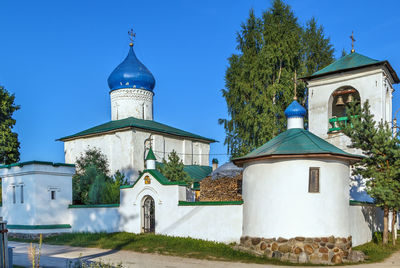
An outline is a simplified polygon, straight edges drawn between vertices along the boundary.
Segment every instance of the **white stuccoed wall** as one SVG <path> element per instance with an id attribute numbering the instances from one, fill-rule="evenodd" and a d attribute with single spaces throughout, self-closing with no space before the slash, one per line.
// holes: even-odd
<path id="1" fill-rule="evenodd" d="M 19 166 L 0 169 L 0 177 L 3 178 L 2 187 L 2 194 L 3 204 L 1 212 L 3 219 L 8 221 L 8 224 L 27 225 L 42 225 L 65 224 L 69 224 L 69 218 L 68 205 L 72 203 L 72 177 L 75 172 L 75 167 L 57 166 L 38 164 L 30 164 L 19 167 Z M 12 186 L 16 185 L 16 202 L 14 205 L 13 200 Z M 21 204 L 21 185 L 24 185 L 24 202 Z M 51 189 L 56 190 L 56 199 L 51 201 Z"/>
<path id="2" fill-rule="evenodd" d="M 167 159 L 169 153 L 175 150 L 183 161 L 185 165 L 197 164 L 198 165 L 209 165 L 209 160 L 210 144 L 205 142 L 155 133 L 151 133 L 140 129 L 130 129 L 122 131 L 117 131 L 112 133 L 64 141 L 65 163 L 75 163 L 77 158 L 89 148 L 98 148 L 106 155 L 109 162 L 110 170 L 113 175 L 118 169 L 129 177 L 131 181 L 136 180 L 140 171 L 146 168 L 144 162 L 145 156 L 145 141 L 151 137 L 153 150 L 157 160 L 161 162 L 164 156 Z M 194 156 L 192 159 L 192 153 Z"/>
<path id="3" fill-rule="evenodd" d="M 276 160 L 252 162 L 244 165 L 243 182 L 243 198 L 244 202 L 243 213 L 243 236 L 274 238 L 280 237 L 291 238 L 298 236 L 311 237 L 329 236 L 346 237 L 350 235 L 348 205 L 349 207 L 349 168 L 348 163 L 335 160 L 327 160 L 294 159 L 292 160 Z M 320 193 L 308 193 L 309 167 L 320 167 Z"/>
<path id="4" fill-rule="evenodd" d="M 84 208 L 69 208 L 70 218 L 70 223 L 72 227 L 72 232 L 107 232 L 109 233 L 114 232 L 118 232 L 120 229 L 120 222 L 119 207 L 86 207 Z"/>
<path id="5" fill-rule="evenodd" d="M 118 120 L 130 117 L 134 117 L 140 119 L 153 120 L 153 99 L 154 93 L 148 90 L 140 89 L 126 88 L 121 89 L 110 91 L 111 106 L 111 110 L 112 120 Z"/>
<path id="6" fill-rule="evenodd" d="M 368 99 L 371 106 L 371 113 L 374 114 L 374 118 L 378 123 L 381 119 L 390 123 L 392 119 L 392 103 L 393 81 L 386 67 L 381 67 L 370 67 L 352 71 L 315 78 L 308 82 L 308 103 L 309 131 L 328 141 L 341 149 L 353 153 L 359 153 L 357 150 L 348 148 L 349 143 L 349 138 L 342 133 L 328 134 L 329 124 L 329 106 L 331 95 L 336 90 L 345 87 L 351 87 L 355 89 L 359 92 L 362 105 Z"/>
<path id="7" fill-rule="evenodd" d="M 144 175 L 149 175 L 151 179 L 151 185 L 144 184 L 143 175 L 133 188 L 127 188 L 121 190 L 120 218 L 121 230 L 134 233 L 141 233 L 142 221 L 142 202 L 145 196 L 149 195 L 155 200 L 155 219 L 156 223 L 155 232 L 160 234 L 203 239 L 222 242 L 238 242 L 241 236 L 242 222 L 242 205 L 204 206 L 178 206 L 178 201 L 184 199 L 185 187 L 174 185 L 162 185 L 148 173 Z"/>

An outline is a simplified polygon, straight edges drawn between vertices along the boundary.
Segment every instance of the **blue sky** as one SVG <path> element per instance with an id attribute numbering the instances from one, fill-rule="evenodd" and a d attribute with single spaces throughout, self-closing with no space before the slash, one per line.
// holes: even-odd
<path id="1" fill-rule="evenodd" d="M 223 144 L 225 133 L 223 127 L 218 124 L 218 118 L 227 118 L 227 108 L 221 94 L 228 57 L 236 51 L 236 32 L 252 7 L 258 16 L 272 4 L 269 0 L 237 0 L 136 1 L 27 1 L 1 0 L 0 5 L 1 15 L 0 32 L 0 84 L 16 95 L 16 103 L 22 107 L 15 115 L 17 122 L 15 129 L 21 142 L 21 161 L 44 160 L 58 162 L 64 162 L 63 143 L 55 140 L 110 120 L 110 104 L 107 77 L 127 54 L 129 42 L 127 32 L 132 26 L 137 34 L 135 49 L 138 58 L 150 69 L 156 80 L 154 103 L 154 120 L 221 141 L 211 145 L 211 159 L 215 157 L 222 163 L 227 161 L 226 148 Z M 326 35 L 330 37 L 338 58 L 343 48 L 349 51 L 351 47 L 349 36 L 354 29 L 356 41 L 355 47 L 357 52 L 375 59 L 388 59 L 394 69 L 400 73 L 400 37 L 398 33 L 400 26 L 399 1 L 351 1 L 291 0 L 285 2 L 290 4 L 302 25 L 313 16 L 324 26 Z M 394 111 L 400 107 L 398 88 L 396 84 L 394 98 Z"/>

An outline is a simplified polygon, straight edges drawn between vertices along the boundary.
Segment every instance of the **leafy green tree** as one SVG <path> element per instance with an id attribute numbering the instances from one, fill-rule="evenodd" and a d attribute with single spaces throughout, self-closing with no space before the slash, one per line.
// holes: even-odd
<path id="1" fill-rule="evenodd" d="M 239 53 L 228 58 L 229 64 L 225 76 L 226 89 L 221 90 L 227 104 L 230 119 L 219 119 L 219 124 L 223 125 L 226 133 L 225 143 L 228 148 L 228 153 L 234 157 L 241 156 L 258 147 L 286 129 L 286 119 L 284 115 L 284 109 L 292 102 L 294 95 L 294 74 L 305 75 L 326 64 L 333 61 L 333 50 L 328 38 L 324 37 L 323 28 L 317 25 L 314 18 L 309 22 L 307 27 L 304 31 L 298 23 L 296 18 L 290 7 L 279 0 L 275 0 L 271 8 L 263 13 L 262 18 L 257 18 L 251 9 L 247 21 L 241 25 L 241 29 L 237 34 L 237 49 Z M 306 104 L 306 91 L 304 83 L 299 83 L 297 89 L 297 97 L 301 103 Z"/>
<path id="2" fill-rule="evenodd" d="M 168 163 L 164 158 L 163 160 L 163 164 L 162 166 L 158 166 L 158 170 L 167 178 L 171 181 L 177 181 L 190 183 L 193 181 L 192 180 L 189 176 L 184 170 L 184 165 L 183 163 L 174 149 L 168 156 Z"/>
<path id="3" fill-rule="evenodd" d="M 90 166 L 95 166 L 98 171 L 103 174 L 108 175 L 109 173 L 109 166 L 107 158 L 100 150 L 100 149 L 93 147 L 95 148 L 88 148 L 83 154 L 82 152 L 80 156 L 76 161 L 76 169 L 78 174 L 85 171 L 86 168 Z"/>
<path id="4" fill-rule="evenodd" d="M 383 245 L 388 243 L 388 223 L 389 209 L 398 209 L 400 200 L 400 159 L 400 151 L 398 138 L 393 136 L 392 130 L 388 123 L 382 121 L 378 123 L 374 121 L 373 116 L 370 111 L 370 107 L 368 99 L 361 108 L 358 104 L 350 105 L 347 111 L 349 118 L 349 122 L 343 126 L 343 131 L 351 140 L 350 148 L 354 148 L 361 149 L 365 157 L 357 164 L 353 170 L 353 175 L 359 175 L 366 179 L 367 192 L 374 200 L 377 206 L 383 208 L 384 216 Z"/>
<path id="5" fill-rule="evenodd" d="M 120 191 L 119 193 L 120 186 L 128 184 L 127 178 L 119 170 L 111 177 L 108 175 L 109 171 L 108 161 L 105 155 L 97 148 L 92 148 L 84 152 L 76 162 L 76 173 L 73 177 L 73 200 L 74 204 L 104 204 L 119 203 L 120 197 Z"/>
<path id="6" fill-rule="evenodd" d="M 14 104 L 15 97 L 14 94 L 10 94 L 4 87 L 0 86 L 0 144 L 0 163 L 5 164 L 9 164 L 14 163 L 19 161 L 20 157 L 19 148 L 20 148 L 20 144 L 18 140 L 18 134 L 12 131 L 16 121 L 13 117 L 14 112 L 20 109 L 20 106 Z"/>

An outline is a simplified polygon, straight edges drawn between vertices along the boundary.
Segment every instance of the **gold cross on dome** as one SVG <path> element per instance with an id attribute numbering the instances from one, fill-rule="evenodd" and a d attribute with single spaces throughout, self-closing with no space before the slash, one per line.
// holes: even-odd
<path id="1" fill-rule="evenodd" d="M 351 53 L 354 53 L 355 51 L 354 47 L 354 43 L 356 40 L 354 38 L 354 33 L 352 30 L 352 33 L 350 37 L 350 38 L 352 41 L 352 46 Z"/>
<path id="2" fill-rule="evenodd" d="M 128 33 L 130 40 L 130 46 L 134 46 L 133 45 L 136 35 L 136 33 L 132 30 L 134 29 L 130 29 L 128 32 Z"/>

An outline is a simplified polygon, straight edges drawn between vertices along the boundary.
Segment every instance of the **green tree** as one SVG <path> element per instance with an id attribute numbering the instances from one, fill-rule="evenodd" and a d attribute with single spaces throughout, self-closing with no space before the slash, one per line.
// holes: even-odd
<path id="1" fill-rule="evenodd" d="M 190 183 L 193 181 L 192 180 L 189 176 L 184 170 L 184 165 L 183 163 L 174 149 L 168 156 L 168 163 L 164 158 L 163 160 L 163 164 L 162 166 L 158 166 L 158 170 L 167 178 L 171 181 L 177 181 Z"/>
<path id="2" fill-rule="evenodd" d="M 309 22 L 307 27 L 304 31 L 298 23 L 296 18 L 290 7 L 279 0 L 275 0 L 271 8 L 262 14 L 262 18 L 257 18 L 251 9 L 247 21 L 241 25 L 241 29 L 237 34 L 237 49 L 239 53 L 228 58 L 229 64 L 225 76 L 225 88 L 221 92 L 227 103 L 230 119 L 219 119 L 219 123 L 224 126 L 226 134 L 225 143 L 228 148 L 228 153 L 235 157 L 243 155 L 256 148 L 286 129 L 286 119 L 284 115 L 284 109 L 292 102 L 294 95 L 294 74 L 304 75 L 326 64 L 330 63 L 333 59 L 333 50 L 328 39 L 324 37 L 323 28 L 317 25 L 314 18 Z M 306 104 L 305 84 L 299 82 L 297 96 L 300 102 Z"/>
<path id="3" fill-rule="evenodd" d="M 305 68 L 303 72 L 304 75 L 307 76 L 311 75 L 319 70 L 332 63 L 334 59 L 334 50 L 329 38 L 325 37 L 324 30 L 322 25 L 318 26 L 315 18 L 313 17 L 307 22 L 306 27 L 303 34 L 302 42 L 304 57 L 303 61 Z"/>
<path id="4" fill-rule="evenodd" d="M 88 148 L 83 154 L 82 152 L 80 156 L 76 161 L 76 169 L 78 174 L 85 171 L 86 168 L 90 166 L 95 166 L 98 171 L 103 174 L 108 175 L 109 173 L 109 167 L 107 157 L 100 150 L 100 149 L 93 147 L 95 148 Z"/>
<path id="5" fill-rule="evenodd" d="M 343 131 L 351 140 L 350 148 L 354 148 L 361 149 L 365 157 L 357 164 L 353 170 L 353 175 L 358 175 L 366 179 L 366 188 L 367 192 L 374 200 L 377 206 L 381 207 L 384 212 L 384 217 L 383 244 L 388 244 L 388 218 L 390 209 L 395 210 L 399 207 L 400 198 L 399 194 L 400 190 L 400 154 L 399 141 L 397 137 L 393 135 L 392 130 L 387 122 L 382 121 L 378 123 L 374 121 L 373 116 L 370 111 L 370 107 L 368 99 L 361 108 L 359 104 L 350 105 L 347 111 L 349 118 L 349 122 L 343 126 Z"/>
<path id="6" fill-rule="evenodd" d="M 4 87 L 0 86 L 0 144 L 0 163 L 5 164 L 9 164 L 14 163 L 19 161 L 20 157 L 19 148 L 20 148 L 20 144 L 18 140 L 18 134 L 12 131 L 16 121 L 13 117 L 14 112 L 20 109 L 20 106 L 14 104 L 15 97 L 14 94 L 10 94 Z"/>
<path id="7" fill-rule="evenodd" d="M 124 174 L 118 170 L 111 178 L 108 174 L 109 168 L 107 158 L 98 148 L 92 148 L 84 152 L 76 162 L 76 173 L 73 177 L 73 200 L 74 204 L 104 204 L 119 203 L 120 197 L 120 191 L 119 193 L 120 186 L 129 184 Z"/>

